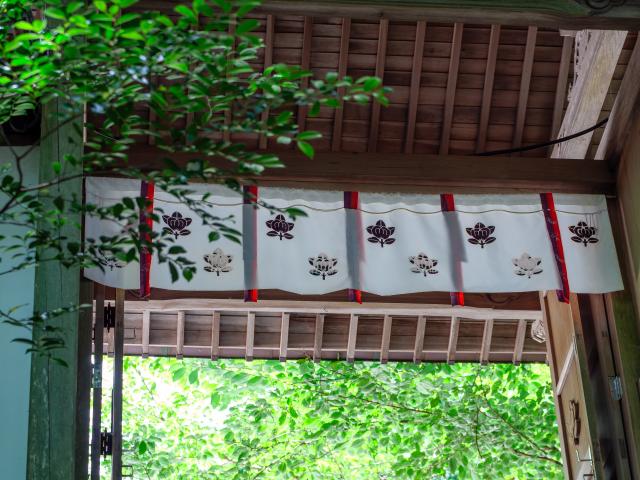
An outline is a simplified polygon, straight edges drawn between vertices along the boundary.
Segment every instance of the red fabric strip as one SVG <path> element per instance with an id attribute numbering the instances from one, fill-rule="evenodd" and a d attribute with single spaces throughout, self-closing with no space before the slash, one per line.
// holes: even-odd
<path id="1" fill-rule="evenodd" d="M 245 262 L 250 261 L 247 271 L 247 266 L 245 263 L 245 281 L 248 276 L 251 281 L 251 284 L 256 285 L 257 267 L 257 216 L 254 209 L 252 220 L 252 232 L 244 232 L 243 235 L 246 239 L 249 233 L 251 233 L 253 237 L 252 246 L 252 251 L 247 253 L 249 258 L 245 258 Z M 243 203 L 247 205 L 253 205 L 257 203 L 258 195 L 258 187 L 255 185 L 247 185 L 243 187 L 244 198 Z M 258 289 L 246 289 L 244 292 L 244 302 L 258 302 Z"/>
<path id="2" fill-rule="evenodd" d="M 359 193 L 351 191 L 344 191 L 344 209 L 350 209 L 357 210 L 359 207 Z M 349 301 L 353 302 L 362 303 L 362 292 L 357 289 L 348 289 L 348 297 Z M 357 235 L 352 239 L 348 239 L 348 241 L 358 241 L 358 237 Z"/>
<path id="3" fill-rule="evenodd" d="M 441 208 L 443 212 L 451 212 L 455 211 L 455 203 L 453 194 L 448 193 L 440 195 L 441 203 Z M 450 292 L 451 306 L 464 306 L 465 301 L 463 292 Z M 457 285 L 461 285 L 462 273 L 462 264 L 457 260 L 454 271 L 454 277 Z"/>
<path id="4" fill-rule="evenodd" d="M 152 216 L 154 205 L 154 192 L 155 190 L 154 183 L 143 181 L 141 183 L 141 192 L 140 197 L 144 199 L 146 203 L 144 207 L 140 212 L 140 226 L 139 233 L 141 242 L 146 243 L 151 242 L 151 233 L 153 226 Z M 150 295 L 150 276 L 152 255 L 148 248 L 142 246 L 140 254 L 140 283 L 139 294 L 140 298 L 148 298 Z M 144 229 L 141 225 L 145 225 Z"/>
<path id="5" fill-rule="evenodd" d="M 552 193 L 541 193 L 540 196 L 548 232 L 552 245 L 556 261 L 557 269 L 559 273 L 561 281 L 562 289 L 557 291 L 558 300 L 565 303 L 570 303 L 570 290 L 567 270 L 560 230 L 554 201 Z"/>

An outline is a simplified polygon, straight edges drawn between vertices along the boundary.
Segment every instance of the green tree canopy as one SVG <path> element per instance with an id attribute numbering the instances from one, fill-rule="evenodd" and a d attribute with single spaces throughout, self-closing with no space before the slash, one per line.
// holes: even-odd
<path id="1" fill-rule="evenodd" d="M 132 464 L 135 479 L 346 479 L 350 480 L 393 479 L 562 479 L 561 457 L 548 367 L 544 365 L 490 365 L 485 367 L 469 364 L 393 364 L 328 362 L 226 361 L 153 359 L 125 358 L 124 407 L 125 464 Z"/>

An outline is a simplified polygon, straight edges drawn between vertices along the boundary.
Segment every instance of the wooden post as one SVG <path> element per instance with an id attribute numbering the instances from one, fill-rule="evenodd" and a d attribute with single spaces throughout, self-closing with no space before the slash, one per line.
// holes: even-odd
<path id="1" fill-rule="evenodd" d="M 284 312 L 283 311 L 281 318 L 281 326 L 280 345 L 279 360 L 282 362 L 286 361 L 288 349 L 289 323 L 289 314 Z"/>
<path id="2" fill-rule="evenodd" d="M 353 363 L 355 359 L 356 340 L 358 325 L 358 316 L 354 314 L 351 314 L 350 318 L 348 338 L 347 345 L 347 362 Z"/>
<path id="3" fill-rule="evenodd" d="M 183 359 L 184 343 L 185 318 L 185 311 L 177 311 L 177 319 L 176 342 L 176 359 Z"/>
<path id="4" fill-rule="evenodd" d="M 245 357 L 246 361 L 252 361 L 253 359 L 254 344 L 255 322 L 255 313 L 249 312 L 247 315 L 246 341 L 246 346 Z"/>
<path id="5" fill-rule="evenodd" d="M 147 358 L 149 354 L 150 327 L 150 316 L 151 312 L 148 310 L 144 310 L 142 317 L 142 357 Z"/>
<path id="6" fill-rule="evenodd" d="M 447 363 L 451 364 L 455 363 L 455 357 L 456 353 L 459 330 L 460 318 L 453 316 L 455 317 L 451 317 L 450 332 L 447 354 Z"/>
<path id="7" fill-rule="evenodd" d="M 426 320 L 425 316 L 421 315 L 417 318 L 416 334 L 413 359 L 413 363 L 420 363 L 422 360 L 422 354 L 423 350 Z"/>
<path id="8" fill-rule="evenodd" d="M 492 335 L 494 319 L 488 319 L 485 323 L 483 334 L 482 344 L 481 348 L 480 361 L 482 365 L 486 365 L 488 363 L 490 354 Z"/>
<path id="9" fill-rule="evenodd" d="M 314 340 L 314 346 L 313 361 L 317 363 L 321 360 L 324 322 L 324 314 L 317 314 L 316 317 L 315 329 Z"/>
<path id="10" fill-rule="evenodd" d="M 116 289 L 114 341 L 114 373 L 113 386 L 112 409 L 112 432 L 113 438 L 112 461 L 112 480 L 122 480 L 122 404 L 123 370 L 124 330 L 124 305 L 125 291 L 121 289 Z"/>
<path id="11" fill-rule="evenodd" d="M 211 345 L 211 349 L 210 356 L 211 360 L 217 360 L 219 353 L 219 348 L 220 326 L 220 311 L 214 311 L 212 315 L 212 324 Z"/>
<path id="12" fill-rule="evenodd" d="M 91 480 L 100 480 L 100 455 L 101 433 L 102 393 L 102 372 L 104 325 L 104 311 L 105 287 L 102 285 L 97 285 L 95 289 L 95 312 L 94 335 L 94 356 L 93 379 L 92 383 L 93 389 L 92 424 L 91 449 Z"/>
<path id="13" fill-rule="evenodd" d="M 88 475 L 89 433 L 89 406 L 91 375 L 91 311 L 86 309 L 49 317 L 45 322 L 47 326 L 60 328 L 64 348 L 54 352 L 54 356 L 68 365 L 64 366 L 45 356 L 33 355 L 31 365 L 31 375 L 27 469 L 27 479 L 69 480 L 86 479 Z M 42 123 L 42 139 L 40 150 L 39 181 L 43 183 L 56 180 L 52 164 L 60 161 L 66 174 L 73 175 L 82 171 L 82 165 L 72 164 L 65 160 L 66 154 L 78 159 L 82 153 L 81 122 L 82 110 L 77 112 L 77 120 L 62 125 L 59 110 L 61 104 L 54 99 L 43 106 Z M 81 280 L 79 267 L 67 268 L 58 262 L 43 262 L 36 266 L 34 311 L 44 313 L 62 307 L 87 303 L 92 299 L 92 284 Z M 81 242 L 81 231 L 74 225 L 81 223 L 81 215 L 69 214 L 65 225 L 57 229 L 46 223 L 38 227 L 54 235 L 67 237 L 67 242 Z M 50 186 L 47 197 L 40 199 L 47 204 L 55 196 L 82 198 L 82 178 L 78 178 Z M 34 340 L 40 339 L 45 334 L 39 328 L 34 333 Z M 45 258 L 50 252 L 40 251 Z"/>
<path id="14" fill-rule="evenodd" d="M 389 354 L 389 347 L 391 335 L 392 317 L 389 315 L 385 315 L 383 322 L 383 329 L 381 345 L 380 360 L 381 363 L 387 363 Z"/>

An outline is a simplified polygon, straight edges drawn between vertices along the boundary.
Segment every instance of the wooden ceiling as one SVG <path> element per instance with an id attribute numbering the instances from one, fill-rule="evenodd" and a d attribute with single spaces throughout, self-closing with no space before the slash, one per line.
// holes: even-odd
<path id="1" fill-rule="evenodd" d="M 450 23 L 357 20 L 349 18 L 291 16 L 266 14 L 254 15 L 262 22 L 257 34 L 265 39 L 266 46 L 255 65 L 256 69 L 271 63 L 297 64 L 310 69 L 319 77 L 332 70 L 349 76 L 378 75 L 391 90 L 389 107 L 367 106 L 346 103 L 342 110 L 323 109 L 316 118 L 306 117 L 304 109 L 299 112 L 301 126 L 322 132 L 323 138 L 316 143 L 317 150 L 351 153 L 470 154 L 543 142 L 555 138 L 561 122 L 573 73 L 573 38 L 548 28 Z M 620 58 L 603 112 L 603 118 L 610 111 L 634 43 L 634 36 L 630 35 Z M 274 143 L 244 138 L 251 146 L 276 150 L 285 148 Z M 547 149 L 524 152 L 523 156 L 543 157 L 547 155 Z M 601 133 L 594 135 L 594 155 Z"/>
<path id="2" fill-rule="evenodd" d="M 193 300 L 130 302 L 124 304 L 124 353 L 128 355 L 219 358 L 274 359 L 355 360 L 457 362 L 545 362 L 547 345 L 533 341 L 531 334 L 533 321 L 542 318 L 542 312 L 534 310 L 503 310 L 451 307 L 441 305 L 389 304 L 372 303 L 359 305 L 337 302 L 268 301 L 250 305 L 239 300 Z M 114 335 L 106 335 L 104 352 L 113 352 Z"/>

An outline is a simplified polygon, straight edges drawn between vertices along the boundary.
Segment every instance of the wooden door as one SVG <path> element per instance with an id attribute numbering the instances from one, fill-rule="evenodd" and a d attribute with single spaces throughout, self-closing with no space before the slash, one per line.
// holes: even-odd
<path id="1" fill-rule="evenodd" d="M 600 317 L 604 310 L 600 303 L 602 296 L 572 295 L 569 304 L 559 302 L 555 292 L 541 293 L 541 304 L 547 340 L 548 359 L 551 373 L 566 478 L 573 480 L 602 479 L 631 479 L 619 403 L 612 388 L 615 383 L 610 341 L 603 330 L 607 323 Z"/>

